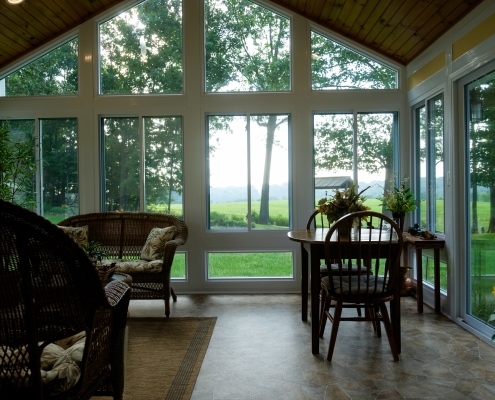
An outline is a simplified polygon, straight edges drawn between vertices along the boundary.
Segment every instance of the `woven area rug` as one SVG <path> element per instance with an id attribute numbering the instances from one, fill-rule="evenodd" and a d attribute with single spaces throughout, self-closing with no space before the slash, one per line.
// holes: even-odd
<path id="1" fill-rule="evenodd" d="M 132 318 L 128 318 L 129 333 L 126 376 L 124 394 L 124 400 L 147 399 L 186 400 L 190 398 L 216 322 L 216 317 L 180 318 L 175 317 L 165 318 Z"/>

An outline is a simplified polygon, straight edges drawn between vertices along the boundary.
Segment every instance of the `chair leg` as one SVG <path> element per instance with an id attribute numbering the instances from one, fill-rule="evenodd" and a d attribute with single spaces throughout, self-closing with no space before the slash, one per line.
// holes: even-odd
<path id="1" fill-rule="evenodd" d="M 379 306 L 381 312 L 382 318 L 388 339 L 391 350 L 393 355 L 394 361 L 399 361 L 399 357 L 393 333 L 392 327 L 387 309 L 385 303 L 380 303 Z"/>
<path id="2" fill-rule="evenodd" d="M 165 304 L 165 314 L 167 318 L 169 317 L 170 313 L 170 299 L 168 298 L 164 300 Z"/>
<path id="3" fill-rule="evenodd" d="M 326 312 L 330 309 L 331 299 L 329 299 L 326 293 L 326 291 L 322 290 L 322 298 L 320 315 L 319 326 L 319 337 L 323 338 L 324 332 L 326 326 L 327 318 Z"/>
<path id="4" fill-rule="evenodd" d="M 342 310 L 342 304 L 341 302 L 337 302 L 336 306 L 335 304 L 335 309 L 332 324 L 332 329 L 330 339 L 329 348 L 327 356 L 327 360 L 330 361 L 332 360 L 334 349 L 335 347 L 338 330 L 341 318 Z"/>
<path id="5" fill-rule="evenodd" d="M 373 318 L 374 318 L 374 315 L 372 309 L 370 309 L 370 307 L 365 306 L 365 318 L 369 319 L 371 321 L 373 328 L 374 332 L 378 331 L 377 330 L 376 325 L 377 327 L 376 322 Z"/>
<path id="6" fill-rule="evenodd" d="M 379 338 L 381 338 L 381 327 L 379 318 L 378 318 L 375 320 L 376 326 L 376 330 L 378 339 Z M 379 317 L 380 309 L 379 311 L 379 306 L 375 305 L 374 310 L 374 316 L 376 319 L 377 315 Z"/>
<path id="7" fill-rule="evenodd" d="M 178 301 L 177 300 L 177 297 L 172 287 L 170 287 L 171 296 L 172 296 L 174 302 Z"/>

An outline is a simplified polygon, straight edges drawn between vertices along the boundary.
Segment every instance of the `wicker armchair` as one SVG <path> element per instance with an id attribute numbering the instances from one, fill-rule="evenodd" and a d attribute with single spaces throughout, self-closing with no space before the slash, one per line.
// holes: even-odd
<path id="1" fill-rule="evenodd" d="M 95 269 L 85 253 L 75 242 L 49 221 L 25 209 L 0 200 L 0 398 L 5 399 L 88 399 L 99 390 L 99 394 L 111 394 L 116 398 L 122 398 L 123 386 L 123 338 L 130 295 L 130 287 L 124 283 L 116 281 L 109 284 L 104 289 Z M 80 377 L 73 383 L 57 386 L 65 372 L 47 371 L 42 356 L 62 340 L 77 334 L 81 337 L 79 347 L 80 364 L 67 356 L 61 362 L 66 370 Z M 101 388 L 109 389 L 113 393 L 103 393 Z"/>

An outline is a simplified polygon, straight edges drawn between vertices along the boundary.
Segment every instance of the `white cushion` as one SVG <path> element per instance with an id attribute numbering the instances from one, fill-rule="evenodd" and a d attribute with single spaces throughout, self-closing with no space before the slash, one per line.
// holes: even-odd
<path id="1" fill-rule="evenodd" d="M 164 228 L 153 228 L 149 234 L 145 244 L 142 249 L 140 259 L 148 261 L 157 260 L 162 258 L 165 250 L 165 245 L 167 241 L 172 240 L 176 232 L 176 227 L 174 226 Z"/>

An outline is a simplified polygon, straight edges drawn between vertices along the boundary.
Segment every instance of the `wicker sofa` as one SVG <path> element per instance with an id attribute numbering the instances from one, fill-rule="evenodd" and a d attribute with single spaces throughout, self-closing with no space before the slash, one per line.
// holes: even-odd
<path id="1" fill-rule="evenodd" d="M 131 299 L 163 299 L 165 303 L 165 316 L 170 316 L 170 295 L 176 301 L 176 297 L 170 285 L 171 270 L 172 264 L 177 247 L 184 244 L 188 237 L 188 229 L 185 222 L 174 216 L 167 214 L 139 212 L 101 212 L 72 216 L 62 221 L 57 225 L 65 227 L 87 227 L 88 241 L 95 241 L 102 244 L 102 249 L 106 251 L 107 255 L 104 263 L 116 262 L 117 272 L 121 272 L 131 275 L 132 279 Z M 153 257 L 143 260 L 143 247 L 148 244 L 151 231 L 155 228 L 166 228 L 175 227 L 173 236 L 159 244 L 160 249 L 158 257 Z"/>

